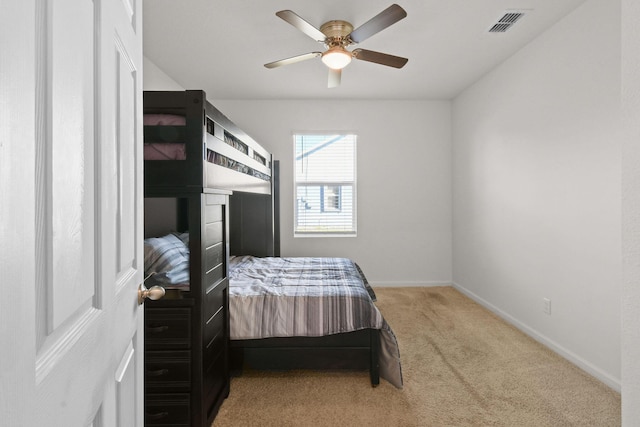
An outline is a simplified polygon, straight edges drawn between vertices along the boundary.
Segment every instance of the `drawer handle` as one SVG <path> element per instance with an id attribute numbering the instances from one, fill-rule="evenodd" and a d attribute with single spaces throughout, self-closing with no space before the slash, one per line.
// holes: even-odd
<path id="1" fill-rule="evenodd" d="M 154 414 L 152 414 L 146 413 L 145 416 L 147 419 L 148 420 L 158 420 L 164 418 L 166 418 L 169 414 L 168 412 L 164 411 L 165 412 L 161 412 Z"/>
<path id="2" fill-rule="evenodd" d="M 169 370 L 165 368 L 166 369 L 161 369 L 153 371 L 146 371 L 146 375 L 152 377 L 156 377 L 165 375 L 169 373 Z"/>
<path id="3" fill-rule="evenodd" d="M 145 330 L 151 333 L 160 333 L 165 331 L 169 329 L 169 327 L 165 325 L 162 326 L 150 327 L 145 328 L 147 329 Z"/>

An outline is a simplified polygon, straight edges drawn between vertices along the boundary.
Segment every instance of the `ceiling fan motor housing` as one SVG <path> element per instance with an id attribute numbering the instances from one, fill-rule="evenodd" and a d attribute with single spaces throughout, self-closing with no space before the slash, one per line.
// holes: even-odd
<path id="1" fill-rule="evenodd" d="M 326 36 L 325 44 L 329 47 L 338 46 L 346 46 L 351 44 L 351 40 L 347 37 L 353 30 L 353 26 L 349 22 L 341 20 L 332 20 L 325 23 L 320 27 L 320 31 Z"/>

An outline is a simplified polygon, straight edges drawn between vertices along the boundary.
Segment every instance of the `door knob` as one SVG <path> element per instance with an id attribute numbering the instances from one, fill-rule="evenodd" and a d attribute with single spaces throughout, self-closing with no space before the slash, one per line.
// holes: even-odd
<path id="1" fill-rule="evenodd" d="M 143 304 L 146 299 L 148 298 L 152 300 L 157 300 L 162 298 L 165 294 L 165 289 L 162 287 L 157 285 L 150 287 L 152 288 L 147 289 L 143 282 L 142 284 L 139 285 L 138 294 L 138 303 L 139 305 Z"/>

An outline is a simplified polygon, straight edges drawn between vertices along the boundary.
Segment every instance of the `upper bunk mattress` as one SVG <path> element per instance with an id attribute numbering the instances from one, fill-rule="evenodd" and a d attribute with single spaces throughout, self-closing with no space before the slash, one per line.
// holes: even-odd
<path id="1" fill-rule="evenodd" d="M 186 154 L 185 145 L 182 141 L 177 143 L 144 143 L 144 160 L 186 160 Z M 144 114 L 143 122 L 145 126 L 185 126 L 186 121 L 184 116 L 169 114 Z"/>

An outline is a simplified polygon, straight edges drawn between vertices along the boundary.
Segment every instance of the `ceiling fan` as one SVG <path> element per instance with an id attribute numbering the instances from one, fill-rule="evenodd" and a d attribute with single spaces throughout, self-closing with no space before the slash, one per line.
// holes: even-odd
<path id="1" fill-rule="evenodd" d="M 290 10 L 283 10 L 276 13 L 276 15 L 313 39 L 324 44 L 327 49 L 323 52 L 312 52 L 264 64 L 266 68 L 274 68 L 315 58 L 320 56 L 324 64 L 329 67 L 328 88 L 339 86 L 341 79 L 341 70 L 351 62 L 352 58 L 397 68 L 401 68 L 407 63 L 408 59 L 379 52 L 358 48 L 350 51 L 345 48 L 351 45 L 359 43 L 406 17 L 406 11 L 397 4 L 393 4 L 354 30 L 351 23 L 341 20 L 332 20 L 325 23 L 318 29 Z"/>

